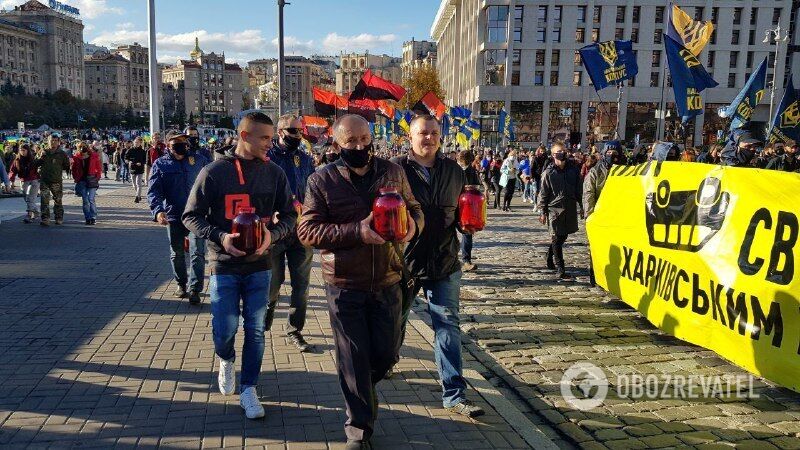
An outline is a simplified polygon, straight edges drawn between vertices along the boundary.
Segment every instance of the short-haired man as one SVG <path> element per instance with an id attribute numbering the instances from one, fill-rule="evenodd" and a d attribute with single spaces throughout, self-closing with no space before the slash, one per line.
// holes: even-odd
<path id="1" fill-rule="evenodd" d="M 145 179 L 149 181 L 152 167 L 156 160 L 165 154 L 167 150 L 166 145 L 161 139 L 161 133 L 157 132 L 152 134 L 151 141 L 151 145 L 148 151 L 145 169 Z"/>
<path id="2" fill-rule="evenodd" d="M 412 149 L 408 154 L 394 159 L 404 169 L 414 195 L 421 205 L 426 219 L 426 227 L 411 240 L 405 250 L 405 259 L 414 282 L 415 292 L 420 289 L 427 300 L 435 335 L 434 353 L 443 389 L 442 398 L 443 406 L 450 411 L 470 417 L 480 416 L 485 412 L 466 398 L 466 383 L 463 377 L 461 350 L 461 333 L 458 316 L 460 283 L 462 275 L 457 234 L 458 199 L 468 181 L 464 170 L 454 161 L 444 155 L 440 150 L 440 126 L 435 117 L 428 115 L 420 115 L 411 120 L 409 133 Z M 411 303 L 409 296 L 404 304 L 403 317 L 404 325 L 410 311 Z"/>
<path id="3" fill-rule="evenodd" d="M 360 116 L 349 114 L 338 119 L 334 126 L 334 145 L 340 149 L 341 158 L 314 173 L 308 180 L 303 212 L 298 227 L 298 237 L 303 244 L 321 249 L 322 272 L 326 285 L 326 294 L 335 344 L 338 376 L 345 399 L 348 420 L 344 423 L 348 449 L 368 448 L 378 408 L 375 387 L 394 363 L 400 347 L 401 307 L 403 293 L 400 284 L 403 268 L 399 245 L 385 242 L 371 227 L 372 217 L 371 208 L 380 188 L 395 188 L 405 201 L 409 212 L 409 230 L 402 242 L 408 242 L 424 224 L 420 205 L 415 199 L 402 168 L 386 160 L 374 156 L 371 131 L 368 122 Z"/>
<path id="4" fill-rule="evenodd" d="M 553 156 L 553 163 L 544 170 L 541 180 L 541 189 L 538 206 L 541 212 L 539 219 L 542 224 L 548 224 L 551 235 L 551 244 L 548 250 L 546 260 L 548 269 L 556 270 L 557 282 L 573 282 L 576 278 L 566 273 L 563 255 L 563 245 L 569 235 L 578 231 L 578 215 L 583 216 L 582 193 L 582 186 L 579 169 L 569 158 L 564 145 L 560 143 L 556 143 L 551 146 L 551 152 Z"/>
<path id="5" fill-rule="evenodd" d="M 220 392 L 227 396 L 235 391 L 235 356 L 234 341 L 241 314 L 244 322 L 244 342 L 242 351 L 240 403 L 249 419 L 264 417 L 264 411 L 256 392 L 264 349 L 264 323 L 271 272 L 271 261 L 267 252 L 271 244 L 288 236 L 295 226 L 297 215 L 292 205 L 291 194 L 285 174 L 278 166 L 267 159 L 266 153 L 271 146 L 274 133 L 272 120 L 262 113 L 253 112 L 244 116 L 238 127 L 239 139 L 234 156 L 221 158 L 203 168 L 192 188 L 182 219 L 185 226 L 197 236 L 208 240 L 211 273 L 209 289 L 211 304 L 213 339 L 216 353 L 220 361 L 218 380 Z M 250 256 L 233 245 L 238 234 L 232 233 L 232 222 L 241 208 L 252 207 L 263 222 L 263 244 Z M 268 230 L 266 225 L 277 211 L 278 221 Z"/>
<path id="6" fill-rule="evenodd" d="M 60 226 L 63 222 L 64 210 L 62 202 L 63 196 L 63 172 L 69 169 L 70 165 L 68 157 L 61 149 L 61 140 L 59 136 L 53 135 L 48 136 L 48 143 L 42 155 L 37 158 L 34 164 L 39 169 L 40 177 L 40 194 L 41 198 L 40 225 L 45 226 L 49 226 L 50 222 L 50 211 L 49 206 L 51 198 L 53 202 L 53 210 L 55 218 L 55 224 Z"/>
<path id="7" fill-rule="evenodd" d="M 290 342 L 302 353 L 310 348 L 301 333 L 305 324 L 311 268 L 314 249 L 301 245 L 294 230 L 289 236 L 274 245 L 270 252 L 273 269 L 267 311 L 265 321 L 265 329 L 269 331 L 272 325 L 281 287 L 285 279 L 285 269 L 288 262 L 291 287 L 290 306 L 288 318 L 287 336 Z M 279 166 L 286 174 L 293 197 L 300 203 L 304 203 L 307 179 L 315 171 L 312 158 L 301 149 L 302 135 L 302 121 L 295 115 L 285 115 L 279 118 L 277 125 L 277 138 L 268 154 L 269 158 Z"/>
<path id="8" fill-rule="evenodd" d="M 168 135 L 167 153 L 154 161 L 149 181 L 147 197 L 154 221 L 167 227 L 167 234 L 170 245 L 170 257 L 174 278 L 178 286 L 174 296 L 181 298 L 188 297 L 191 304 L 201 303 L 200 294 L 203 290 L 205 263 L 205 240 L 190 232 L 182 223 L 181 218 L 194 183 L 203 167 L 210 163 L 203 156 L 189 153 L 189 146 L 186 134 L 174 132 Z M 189 239 L 189 249 L 191 271 L 187 278 L 186 261 L 184 247 L 184 239 Z M 187 293 L 187 281 L 189 288 Z"/>
<path id="9" fill-rule="evenodd" d="M 191 125 L 185 128 L 184 133 L 188 136 L 188 140 L 190 145 L 190 149 L 192 152 L 200 154 L 210 161 L 213 161 L 213 156 L 208 148 L 204 147 L 200 145 L 200 135 L 198 130 L 195 126 Z"/>

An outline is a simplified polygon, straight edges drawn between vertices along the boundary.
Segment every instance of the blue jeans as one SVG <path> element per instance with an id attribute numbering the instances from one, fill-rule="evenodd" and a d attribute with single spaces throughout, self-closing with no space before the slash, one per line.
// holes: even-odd
<path id="1" fill-rule="evenodd" d="M 205 239 L 200 238 L 189 232 L 181 222 L 169 222 L 167 232 L 170 245 L 170 257 L 174 278 L 180 286 L 187 287 L 192 291 L 200 292 L 203 290 L 205 262 L 206 244 Z M 184 248 L 184 239 L 188 237 L 189 241 L 189 250 L 191 270 L 187 278 L 186 258 Z"/>
<path id="2" fill-rule="evenodd" d="M 429 313 L 431 317 L 435 335 L 434 351 L 436 364 L 443 387 L 443 406 L 447 408 L 458 404 L 465 400 L 466 383 L 462 375 L 461 338 L 461 331 L 459 327 L 459 292 L 462 273 L 458 271 L 444 279 L 436 281 L 428 281 L 420 280 L 422 292 L 428 302 Z"/>
<path id="3" fill-rule="evenodd" d="M 244 321 L 244 341 L 242 351 L 240 378 L 240 392 L 249 386 L 257 386 L 265 347 L 264 334 L 264 320 L 271 274 L 270 270 L 252 273 L 248 275 L 211 274 L 209 289 L 211 301 L 212 323 L 212 330 L 215 352 L 220 359 L 229 360 L 234 359 L 236 355 L 234 345 L 240 314 Z M 240 311 L 240 300 L 243 307 Z"/>
<path id="4" fill-rule="evenodd" d="M 529 199 L 531 200 L 535 200 L 536 194 L 536 186 L 533 180 L 530 180 L 529 182 L 525 184 L 523 194 L 523 198 Z"/>
<path id="5" fill-rule="evenodd" d="M 82 207 L 85 218 L 85 220 L 96 220 L 97 216 L 97 211 L 95 198 L 96 196 L 97 188 L 86 188 L 86 181 L 81 181 L 76 184 L 76 191 L 82 198 Z"/>
<path id="6" fill-rule="evenodd" d="M 461 234 L 461 252 L 462 258 L 465 262 L 472 263 L 473 234 Z"/>

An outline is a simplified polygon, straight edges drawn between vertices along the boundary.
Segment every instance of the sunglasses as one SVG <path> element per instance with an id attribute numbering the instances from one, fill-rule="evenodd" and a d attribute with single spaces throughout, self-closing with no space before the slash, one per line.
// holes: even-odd
<path id="1" fill-rule="evenodd" d="M 301 128 L 284 128 L 285 131 L 290 134 L 300 134 L 301 130 Z"/>

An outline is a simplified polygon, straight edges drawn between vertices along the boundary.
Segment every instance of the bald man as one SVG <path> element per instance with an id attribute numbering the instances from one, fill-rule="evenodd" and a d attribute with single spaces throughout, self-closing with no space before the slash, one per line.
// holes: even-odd
<path id="1" fill-rule="evenodd" d="M 385 242 L 371 227 L 372 218 L 371 207 L 381 188 L 396 188 L 407 204 L 410 228 L 401 243 L 409 242 L 424 226 L 421 207 L 414 197 L 404 172 L 398 165 L 374 156 L 371 132 L 367 121 L 357 115 L 344 115 L 334 125 L 334 145 L 340 153 L 339 159 L 314 173 L 308 180 L 303 210 L 298 227 L 298 237 L 303 244 L 321 249 L 322 272 L 326 285 L 326 294 L 335 343 L 338 375 L 345 400 L 348 419 L 345 423 L 348 449 L 368 448 L 378 407 L 375 386 L 393 364 L 400 348 L 402 291 L 400 283 L 403 272 L 402 250 L 399 243 Z"/>
<path id="2" fill-rule="evenodd" d="M 200 238 L 208 239 L 209 260 L 211 267 L 209 290 L 211 302 L 213 341 L 220 364 L 218 377 L 219 389 L 224 396 L 235 392 L 235 355 L 234 342 L 239 322 L 240 311 L 244 321 L 244 340 L 241 357 L 240 404 L 249 419 L 262 418 L 265 412 L 256 392 L 264 349 L 265 316 L 271 275 L 271 259 L 267 253 L 271 245 L 289 235 L 295 227 L 297 215 L 292 204 L 292 196 L 285 173 L 265 156 L 271 146 L 274 130 L 272 120 L 262 113 L 253 112 L 244 116 L 238 127 L 239 140 L 233 156 L 224 156 L 202 169 L 193 186 L 182 219 L 186 228 Z M 242 208 L 253 208 L 262 221 L 263 243 L 253 254 L 248 255 L 235 246 L 236 233 L 232 233 L 232 221 Z M 275 212 L 279 213 L 277 222 L 268 230 L 266 226 Z"/>

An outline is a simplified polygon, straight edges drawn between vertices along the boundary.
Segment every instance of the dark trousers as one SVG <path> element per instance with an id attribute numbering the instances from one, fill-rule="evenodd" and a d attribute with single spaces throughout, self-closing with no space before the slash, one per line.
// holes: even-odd
<path id="1" fill-rule="evenodd" d="M 285 269 L 288 261 L 291 290 L 287 334 L 299 333 L 303 330 L 306 319 L 307 304 L 313 253 L 313 249 L 302 245 L 295 237 L 289 237 L 275 244 L 270 251 L 270 256 L 272 264 L 272 275 L 269 294 L 269 301 L 265 318 L 265 329 L 269 331 L 272 325 L 276 308 L 280 295 L 280 290 L 285 278 Z"/>
<path id="2" fill-rule="evenodd" d="M 503 207 L 506 208 L 510 207 L 513 197 L 515 193 L 516 179 L 509 179 L 506 186 L 506 190 L 504 198 Z"/>
<path id="3" fill-rule="evenodd" d="M 170 259 L 173 271 L 174 278 L 179 285 L 186 288 L 188 282 L 188 287 L 191 291 L 198 292 L 203 292 L 205 273 L 205 264 L 206 244 L 205 239 L 198 237 L 189 231 L 179 220 L 175 222 L 169 222 L 167 229 L 168 238 L 170 245 Z M 191 271 L 187 276 L 186 257 L 186 253 L 184 247 L 184 239 L 189 238 L 189 254 Z"/>
<path id="4" fill-rule="evenodd" d="M 346 406 L 347 419 L 345 423 L 345 433 L 348 439 L 365 440 L 371 437 L 378 408 L 377 396 L 375 386 L 385 375 L 395 362 L 401 343 L 400 339 L 402 294 L 399 283 L 377 292 L 371 292 L 341 289 L 331 285 L 326 285 L 326 294 L 335 345 L 337 371 Z"/>
<path id="5" fill-rule="evenodd" d="M 461 250 L 462 258 L 465 262 L 472 263 L 473 234 L 462 234 L 461 245 Z"/>
<path id="6" fill-rule="evenodd" d="M 563 253 L 563 246 L 568 236 L 567 234 L 551 234 L 552 241 L 547 253 L 547 259 L 548 263 L 552 263 L 556 266 L 557 275 L 560 276 L 565 273 Z"/>
<path id="7" fill-rule="evenodd" d="M 500 208 L 500 201 L 502 190 L 503 189 L 499 184 L 499 180 L 497 181 L 492 181 L 493 186 L 495 191 L 494 206 L 495 209 Z"/>

